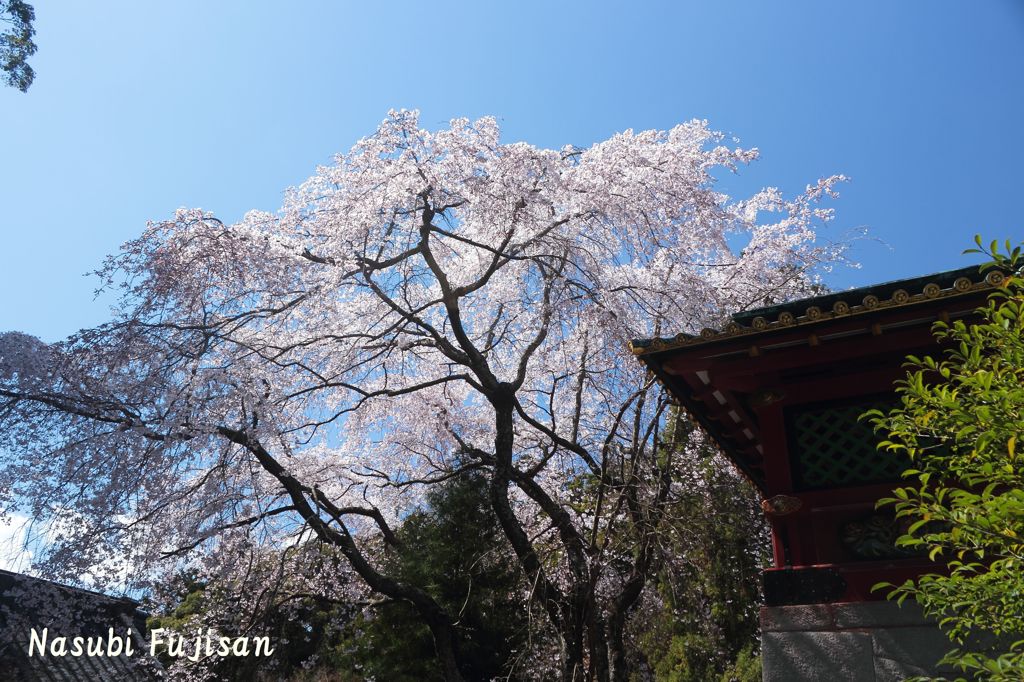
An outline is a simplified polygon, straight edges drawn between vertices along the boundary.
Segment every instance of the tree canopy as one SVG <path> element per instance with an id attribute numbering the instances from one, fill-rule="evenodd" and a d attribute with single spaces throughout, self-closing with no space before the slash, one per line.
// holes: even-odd
<path id="1" fill-rule="evenodd" d="M 36 46 L 32 39 L 35 33 L 32 23 L 35 19 L 34 8 L 21 0 L 0 0 L 0 21 L 10 25 L 9 29 L 0 35 L 0 68 L 4 73 L 6 84 L 26 92 L 34 79 L 34 71 L 26 61 L 36 52 Z"/>
<path id="2" fill-rule="evenodd" d="M 1020 250 L 1006 243 L 1004 253 L 994 241 L 985 252 L 993 259 L 988 267 L 997 267 L 1009 276 L 978 312 L 979 319 L 935 323 L 936 338 L 948 347 L 943 357 L 909 358 L 911 373 L 898 387 L 902 405 L 889 413 L 873 412 L 875 427 L 889 435 L 880 447 L 907 455 L 913 463 L 903 476 L 910 481 L 882 503 L 894 506 L 899 517 L 907 519 L 908 529 L 897 544 L 927 550 L 931 559 L 944 561 L 949 572 L 929 574 L 895 587 L 890 594 L 901 601 L 912 597 L 945 628 L 956 647 L 942 660 L 979 679 L 1024 680 L 1024 462 L 1019 444 L 1024 438 L 1024 283 Z M 980 239 L 974 253 L 984 252 Z"/>
<path id="3" fill-rule="evenodd" d="M 841 257 L 841 247 L 815 244 L 815 228 L 832 215 L 817 204 L 842 177 L 822 179 L 791 200 L 771 188 L 737 201 L 715 189 L 715 175 L 755 160 L 756 150 L 727 147 L 706 122 L 692 121 L 665 131 L 625 132 L 587 148 L 540 149 L 525 143 L 501 143 L 495 119 L 459 120 L 434 133 L 420 128 L 415 112 L 392 112 L 373 134 L 289 193 L 279 213 L 251 212 L 233 226 L 200 209 L 185 209 L 151 226 L 106 262 L 99 275 L 122 295 L 113 321 L 50 346 L 18 332 L 0 335 L 0 446 L 16 459 L 0 473 L 4 505 L 46 521 L 50 540 L 39 564 L 54 575 L 106 584 L 152 580 L 159 570 L 202 559 L 209 568 L 245 547 L 277 547 L 316 542 L 322 552 L 344 559 L 371 593 L 408 604 L 429 628 L 444 677 L 462 678 L 456 618 L 444 601 L 395 570 L 385 557 L 404 542 L 395 529 L 437 484 L 473 472 L 486 480 L 487 501 L 530 590 L 520 597 L 540 610 L 556 642 L 552 658 L 560 680 L 627 679 L 626 627 L 663 555 L 660 540 L 671 511 L 694 482 L 682 462 L 701 445 L 625 347 L 631 338 L 701 330 L 733 312 L 806 294 L 823 266 Z"/>

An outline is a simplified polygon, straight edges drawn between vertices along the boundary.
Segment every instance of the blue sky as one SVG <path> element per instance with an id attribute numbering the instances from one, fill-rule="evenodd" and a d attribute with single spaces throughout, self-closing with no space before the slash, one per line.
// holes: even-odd
<path id="1" fill-rule="evenodd" d="M 851 229 L 866 227 L 870 236 L 853 250 L 864 269 L 837 271 L 826 281 L 837 289 L 961 266 L 973 233 L 1020 241 L 1024 233 L 1019 207 L 1024 151 L 1024 4 L 1016 0 L 955 1 L 765 2 L 510 3 L 202 2 L 37 2 L 37 80 L 27 94 L 0 88 L 3 153 L 0 169 L 0 331 L 17 329 L 51 341 L 106 319 L 106 302 L 93 300 L 94 281 L 83 276 L 151 221 L 163 219 L 179 206 L 199 206 L 233 222 L 250 208 L 276 210 L 284 191 L 376 127 L 389 108 L 419 108 L 424 126 L 441 127 L 454 116 L 496 115 L 502 122 L 505 141 L 524 140 L 540 146 L 587 145 L 624 129 L 665 128 L 696 117 L 762 151 L 762 159 L 721 185 L 737 197 L 769 184 L 793 194 L 823 175 L 848 174 L 828 237 L 840 238 Z"/>

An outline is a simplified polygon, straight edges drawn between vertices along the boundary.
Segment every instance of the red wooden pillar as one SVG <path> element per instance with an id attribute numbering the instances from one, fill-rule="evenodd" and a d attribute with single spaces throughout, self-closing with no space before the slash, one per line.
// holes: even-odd
<path id="1" fill-rule="evenodd" d="M 765 594 L 768 604 L 802 604 L 879 599 L 869 588 L 879 581 L 900 582 L 931 567 L 925 558 L 909 555 L 891 542 L 900 533 L 891 512 L 876 510 L 875 501 L 891 492 L 905 466 L 891 454 L 876 451 L 877 438 L 868 424 L 857 419 L 866 409 L 895 405 L 894 381 L 905 375 L 905 356 L 940 353 L 931 329 L 935 321 L 970 317 L 1002 278 L 1001 272 L 982 274 L 975 267 L 812 298 L 735 315 L 723 331 L 707 329 L 700 334 L 634 341 L 633 351 L 761 492 L 765 511 L 772 525 L 774 566 L 765 570 Z"/>

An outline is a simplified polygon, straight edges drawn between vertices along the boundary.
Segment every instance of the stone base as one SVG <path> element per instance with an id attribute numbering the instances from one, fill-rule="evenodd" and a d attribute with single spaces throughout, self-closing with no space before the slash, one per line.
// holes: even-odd
<path id="1" fill-rule="evenodd" d="M 912 676 L 940 676 L 943 671 L 935 663 L 953 646 L 932 621 L 926 619 L 917 605 L 908 601 L 902 607 L 893 602 L 861 602 L 772 607 L 761 607 L 763 681 L 771 682 L 898 682 Z"/>

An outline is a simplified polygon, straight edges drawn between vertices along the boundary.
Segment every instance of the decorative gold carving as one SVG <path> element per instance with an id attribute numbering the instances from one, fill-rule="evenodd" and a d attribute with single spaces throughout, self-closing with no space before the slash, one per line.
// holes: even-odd
<path id="1" fill-rule="evenodd" d="M 642 346 L 628 345 L 632 354 L 639 356 L 714 341 L 718 339 L 759 333 L 770 329 L 865 312 L 879 308 L 954 295 L 980 288 L 1001 286 L 1006 279 L 1005 273 L 992 269 L 982 282 L 976 283 L 967 277 L 957 278 L 947 290 L 936 283 L 928 283 L 920 294 L 912 295 L 903 289 L 895 290 L 889 299 L 883 301 L 873 294 L 866 295 L 859 306 L 851 306 L 851 302 L 840 300 L 834 303 L 830 312 L 823 311 L 817 306 L 809 306 L 799 321 L 792 311 L 785 311 L 779 314 L 777 321 L 772 322 L 761 315 L 750 320 L 750 326 L 744 326 L 734 321 L 729 322 L 721 332 L 707 327 L 696 337 L 681 333 L 670 339 L 658 338 L 652 339 Z M 752 358 L 762 354 L 757 346 L 751 346 L 748 353 Z M 876 325 L 871 325 L 871 333 L 879 336 L 883 331 Z"/>
<path id="2" fill-rule="evenodd" d="M 994 287 L 998 287 L 1002 285 L 1006 278 L 1003 272 L 996 270 L 992 270 L 985 276 L 985 282 Z"/>
<path id="3" fill-rule="evenodd" d="M 761 501 L 761 506 L 764 513 L 773 516 L 784 516 L 798 511 L 802 506 L 802 501 L 798 498 L 786 495 L 777 495 Z"/>
<path id="4" fill-rule="evenodd" d="M 781 400 L 785 397 L 781 391 L 768 389 L 755 393 L 752 398 L 752 404 L 756 407 L 761 407 L 770 405 Z"/>

